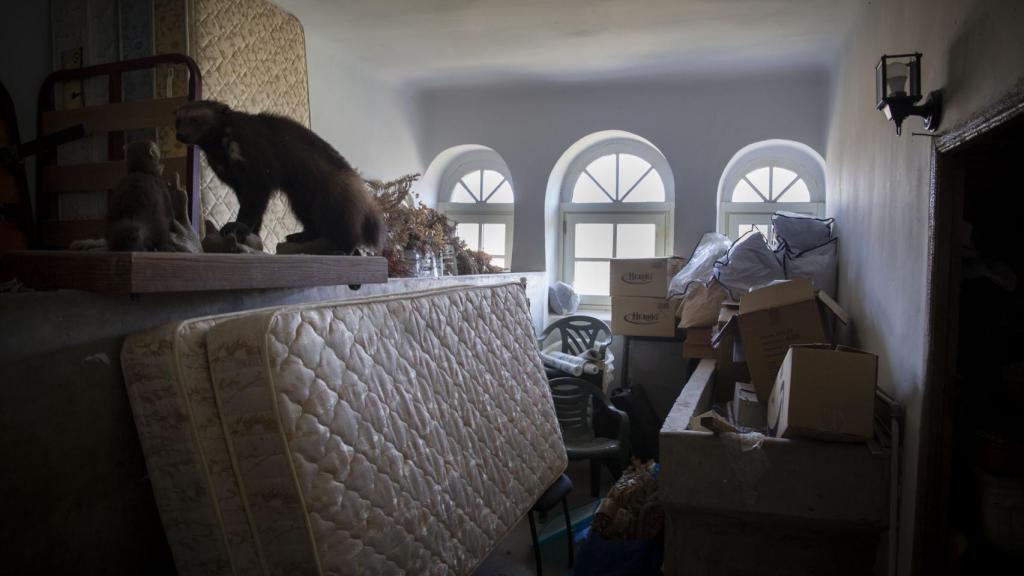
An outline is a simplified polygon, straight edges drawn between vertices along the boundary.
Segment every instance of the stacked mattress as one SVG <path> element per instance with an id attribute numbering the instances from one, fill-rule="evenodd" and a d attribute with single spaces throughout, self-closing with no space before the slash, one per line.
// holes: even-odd
<path id="1" fill-rule="evenodd" d="M 122 356 L 127 386 L 161 516 L 181 574 L 469 574 L 565 468 L 566 457 L 544 372 L 540 363 L 525 295 L 518 283 L 495 286 L 467 287 L 292 307 L 186 321 L 127 339 Z"/>

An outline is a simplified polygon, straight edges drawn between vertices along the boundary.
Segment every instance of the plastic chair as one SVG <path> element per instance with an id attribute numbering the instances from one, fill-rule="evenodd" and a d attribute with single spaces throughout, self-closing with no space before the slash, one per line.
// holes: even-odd
<path id="1" fill-rule="evenodd" d="M 562 377 L 549 380 L 549 384 L 569 460 L 590 460 L 590 470 L 591 496 L 599 496 L 601 465 L 608 462 L 614 471 L 623 469 L 629 460 L 629 419 L 626 413 L 614 407 L 598 387 L 584 379 L 572 377 Z M 602 413 L 606 420 L 615 424 L 615 438 L 610 438 L 596 435 L 594 427 L 594 420 L 598 413 Z"/>
<path id="2" fill-rule="evenodd" d="M 538 347 L 543 350 L 545 343 L 552 333 L 559 332 L 561 352 L 576 355 L 580 354 L 592 348 L 597 348 L 602 355 L 611 343 L 613 338 L 611 331 L 607 324 L 599 319 L 588 316 L 574 315 L 557 320 L 546 328 L 538 339 Z"/>
<path id="3" fill-rule="evenodd" d="M 541 496 L 528 513 L 529 523 L 533 545 L 534 555 L 538 576 L 542 576 L 543 571 L 536 526 L 534 518 L 534 512 L 545 514 L 557 504 L 561 502 L 566 526 L 566 535 L 568 543 L 568 560 L 569 568 L 573 568 L 574 558 L 574 541 L 570 516 L 567 501 L 567 497 L 573 486 L 571 481 L 566 474 L 562 474 Z"/>

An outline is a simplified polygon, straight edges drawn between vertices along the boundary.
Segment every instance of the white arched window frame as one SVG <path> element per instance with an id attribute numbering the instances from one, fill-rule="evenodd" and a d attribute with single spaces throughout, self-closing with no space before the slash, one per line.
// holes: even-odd
<path id="1" fill-rule="evenodd" d="M 568 166 L 561 188 L 561 279 L 575 286 L 581 297 L 581 303 L 591 305 L 607 305 L 611 302 L 608 290 L 609 262 L 614 258 L 663 257 L 671 252 L 674 209 L 674 179 L 666 159 L 654 146 L 638 138 L 616 138 L 597 143 L 581 151 Z M 639 201 L 633 195 L 642 181 L 650 192 L 649 184 L 661 181 L 662 201 Z M 597 161 L 607 175 L 614 168 L 614 186 L 608 183 L 608 178 L 590 172 Z M 574 199 L 578 184 L 587 188 L 579 194 L 598 202 L 580 202 L 580 196 Z"/>
<path id="2" fill-rule="evenodd" d="M 439 209 L 457 224 L 457 233 L 470 249 L 486 251 L 492 257 L 492 263 L 509 270 L 513 247 L 514 223 L 514 192 L 510 173 L 507 166 L 497 153 L 487 148 L 467 152 L 452 161 L 442 174 L 438 187 L 442 201 L 438 205 Z"/>
<path id="3" fill-rule="evenodd" d="M 771 215 L 777 211 L 789 211 L 816 217 L 825 217 L 825 164 L 820 155 L 808 146 L 793 141 L 773 140 L 750 145 L 738 152 L 728 164 L 720 180 L 717 231 L 735 239 L 753 228 L 760 231 L 773 242 Z"/>

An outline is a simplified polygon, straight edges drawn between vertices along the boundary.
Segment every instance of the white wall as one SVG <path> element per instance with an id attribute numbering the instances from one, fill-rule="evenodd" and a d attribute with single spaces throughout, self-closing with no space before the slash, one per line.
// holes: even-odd
<path id="1" fill-rule="evenodd" d="M 418 124 L 413 96 L 398 87 L 381 80 L 349 57 L 326 35 L 309 31 L 307 26 L 306 41 L 312 129 L 330 143 L 368 178 L 388 180 L 413 172 L 423 172 L 427 163 L 419 156 L 416 134 Z"/>
<path id="2" fill-rule="evenodd" d="M 545 266 L 544 196 L 550 172 L 563 151 L 583 136 L 600 130 L 615 129 L 631 132 L 651 141 L 668 159 L 676 181 L 675 252 L 687 254 L 704 232 L 715 229 L 717 185 L 722 171 L 733 154 L 749 143 L 771 138 L 790 139 L 805 143 L 824 155 L 828 108 L 829 82 L 825 71 L 782 71 L 774 73 L 754 73 L 738 78 L 698 78 L 682 81 L 656 80 L 625 80 L 572 83 L 522 83 L 489 86 L 437 88 L 423 91 L 419 98 L 421 153 L 428 161 L 446 148 L 461 144 L 479 144 L 491 147 L 504 157 L 510 168 L 515 187 L 516 201 L 513 270 L 543 270 Z"/>
<path id="3" fill-rule="evenodd" d="M 1017 0 L 879 0 L 869 3 L 847 39 L 838 68 L 826 156 L 828 171 L 828 211 L 835 217 L 840 238 L 840 300 L 854 319 L 852 339 L 861 347 L 880 353 L 879 383 L 907 407 L 906 455 L 904 465 L 900 574 L 910 574 L 918 445 L 925 366 L 927 313 L 926 294 L 931 138 L 911 136 L 910 132 L 922 131 L 920 119 L 907 119 L 901 138 L 896 136 L 894 126 L 875 109 L 873 69 L 882 53 L 923 52 L 922 89 L 943 89 L 947 104 L 940 132 L 961 123 L 1009 90 L 1024 77 L 1024 3 Z"/>

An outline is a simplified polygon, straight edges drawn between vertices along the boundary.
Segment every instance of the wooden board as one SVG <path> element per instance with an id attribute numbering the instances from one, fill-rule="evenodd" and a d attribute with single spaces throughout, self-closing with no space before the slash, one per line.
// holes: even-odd
<path id="1" fill-rule="evenodd" d="M 387 283 L 387 261 L 379 257 L 298 255 L 220 254 L 153 253 L 52 251 L 10 251 L 2 257 L 8 270 L 28 288 L 43 290 L 56 289 L 71 289 L 124 294 L 307 287 L 319 286 Z"/>
<path id="2" fill-rule="evenodd" d="M 184 97 L 178 97 L 108 104 L 68 110 L 42 112 L 42 133 L 47 134 L 79 124 L 84 124 L 87 132 L 106 132 L 144 128 L 150 128 L 167 125 L 174 125 L 175 119 L 174 112 L 188 100 Z"/>

